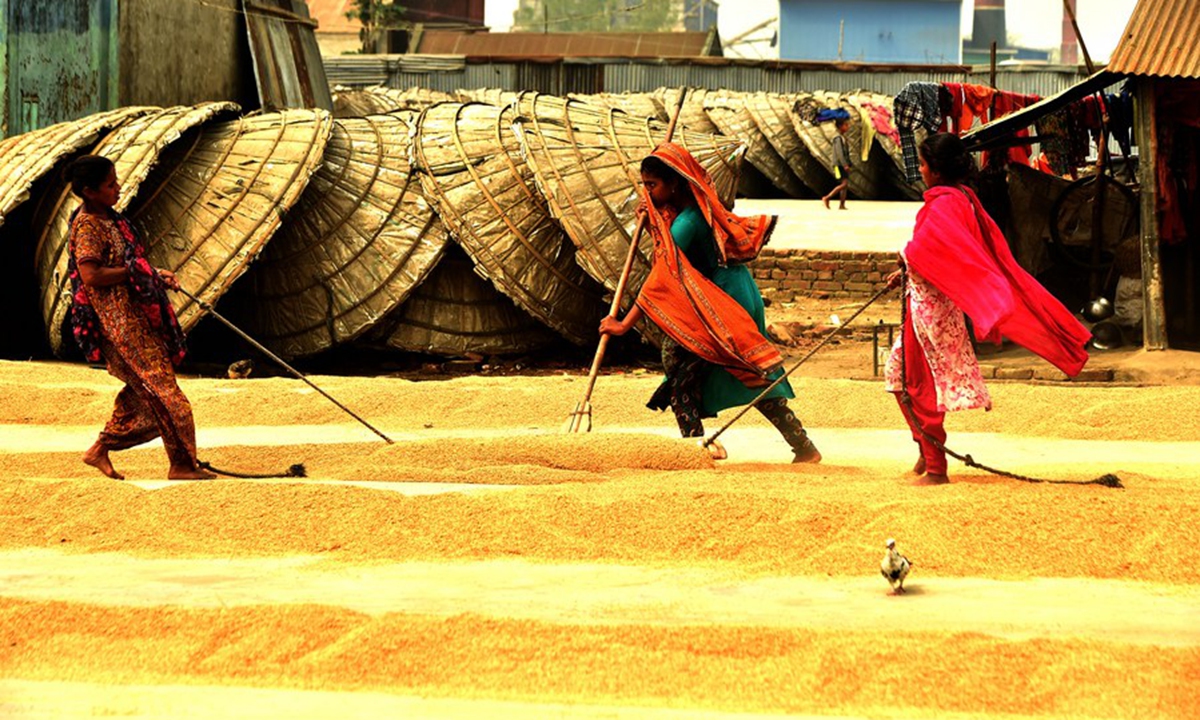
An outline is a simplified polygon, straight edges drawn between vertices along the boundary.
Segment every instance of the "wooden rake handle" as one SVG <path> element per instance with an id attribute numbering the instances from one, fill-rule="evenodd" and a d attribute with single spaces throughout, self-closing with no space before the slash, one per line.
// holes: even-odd
<path id="1" fill-rule="evenodd" d="M 590 370 L 583 398 L 576 406 L 569 420 L 567 432 L 590 431 L 590 400 L 611 335 L 603 334 L 600 339 Z M 639 218 L 610 307 L 609 316 L 614 317 L 619 313 L 621 305 L 636 258 L 641 239 L 647 225 L 647 215 L 642 214 Z M 666 131 L 665 142 L 671 142 L 686 98 L 688 88 L 684 87 L 680 89 L 679 98 Z M 586 428 L 582 427 L 587 416 Z"/>

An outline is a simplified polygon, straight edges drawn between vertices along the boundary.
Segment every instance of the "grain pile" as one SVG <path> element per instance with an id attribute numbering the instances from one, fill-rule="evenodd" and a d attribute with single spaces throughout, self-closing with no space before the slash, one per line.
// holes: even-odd
<path id="1" fill-rule="evenodd" d="M 582 387 L 578 377 L 472 378 L 420 383 L 395 379 L 319 378 L 331 393 L 401 440 L 317 444 L 313 436 L 355 427 L 327 402 L 286 380 L 184 380 L 201 428 L 229 440 L 201 446 L 203 456 L 218 466 L 255 471 L 306 463 L 310 480 L 178 482 L 156 490 L 102 478 L 61 447 L 61 436 L 87 443 L 107 415 L 117 387 L 101 372 L 71 366 L 0 363 L 0 479 L 0 572 L 40 575 L 45 565 L 16 566 L 25 552 L 103 560 L 105 551 L 124 554 L 135 567 L 166 560 L 213 564 L 207 578 L 174 580 L 188 597 L 222 598 L 221 562 L 242 558 L 285 561 L 310 557 L 350 578 L 346 592 L 357 592 L 358 574 L 397 563 L 413 568 L 502 563 L 716 574 L 731 580 L 714 590 L 753 610 L 764 598 L 739 591 L 734 580 L 789 580 L 792 586 L 872 577 L 882 601 L 920 605 L 952 581 L 1071 581 L 1099 594 L 1115 585 L 1167 597 L 1199 589 L 1200 460 L 1179 454 L 1200 440 L 1192 422 L 1200 395 L 1198 388 L 993 387 L 997 411 L 956 415 L 949 430 L 1103 441 L 1139 440 L 1140 472 L 1120 472 L 1127 489 L 1025 484 L 951 466 L 954 483 L 940 488 L 908 488 L 905 467 L 877 458 L 870 444 L 829 455 L 819 467 L 776 462 L 712 462 L 696 444 L 668 437 L 675 421 L 642 405 L 659 378 L 648 374 L 604 377 L 594 397 L 596 433 L 568 436 L 556 432 Z M 402 695 L 605 708 L 919 718 L 1041 716 L 1181 720 L 1192 717 L 1200 653 L 1187 617 L 1174 645 L 1110 637 L 1107 633 L 1006 635 L 881 626 L 868 614 L 848 630 L 809 624 L 810 597 L 776 598 L 796 626 L 738 625 L 721 617 L 657 624 L 635 613 L 584 621 L 515 618 L 499 611 L 479 580 L 470 598 L 438 615 L 389 612 L 371 616 L 331 602 L 188 606 L 111 607 L 89 595 L 28 598 L 0 590 L 0 679 L 372 691 Z M 877 383 L 799 380 L 796 407 L 817 438 L 829 427 L 903 432 L 897 408 Z M 911 596 L 889 599 L 877 569 L 884 539 L 895 536 L 915 563 Z M 166 462 L 160 447 L 113 454 L 117 467 L 133 477 L 161 477 Z M 1088 466 L 1087 446 L 1058 445 L 1071 453 L 1022 470 L 1047 474 Z M 141 576 L 115 576 L 96 597 L 140 590 Z M 404 483 L 454 483 L 427 495 L 392 492 Z M 1019 624 L 1023 599 L 1016 593 L 994 607 Z M 510 587 L 549 592 L 526 574 L 513 575 Z M 257 448 L 238 441 L 270 436 L 279 442 Z M 636 584 L 616 590 L 634 596 L 646 590 Z M 588 592 L 587 584 L 562 588 L 563 594 Z M 393 481 L 347 486 L 330 481 Z M 1130 618 L 1154 611 L 1131 605 Z M 31 445 L 12 442 L 19 430 Z"/>

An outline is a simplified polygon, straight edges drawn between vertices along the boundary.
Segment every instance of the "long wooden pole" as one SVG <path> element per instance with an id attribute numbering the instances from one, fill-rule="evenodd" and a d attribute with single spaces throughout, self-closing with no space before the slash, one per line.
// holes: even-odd
<path id="1" fill-rule="evenodd" d="M 568 422 L 568 432 L 590 431 L 590 400 L 611 335 L 602 334 L 589 373 L 588 380 L 582 400 L 577 404 Z M 616 317 L 620 310 L 622 301 L 636 258 L 641 238 L 646 228 L 647 216 L 642 213 L 636 226 L 622 271 L 611 302 L 609 316 Z M 686 98 L 687 88 L 681 88 L 677 104 L 671 117 L 666 133 L 665 142 L 671 142 Z"/>

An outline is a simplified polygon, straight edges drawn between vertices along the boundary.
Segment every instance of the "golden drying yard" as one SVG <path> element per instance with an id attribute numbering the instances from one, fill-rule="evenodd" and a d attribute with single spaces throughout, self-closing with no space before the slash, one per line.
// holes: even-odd
<path id="1" fill-rule="evenodd" d="M 112 456 L 128 481 L 108 481 L 78 459 L 106 418 L 119 385 L 102 370 L 67 364 L 0 362 L 0 718 L 168 717 L 737 718 L 785 715 L 838 718 L 1200 718 L 1200 388 L 991 383 L 996 410 L 949 417 L 950 445 L 982 462 L 1027 474 L 1082 481 L 1115 471 L 1126 488 L 1032 484 L 985 475 L 952 462 L 949 487 L 912 487 L 907 473 L 917 454 L 896 407 L 879 382 L 801 378 L 794 405 L 826 458 L 822 465 L 791 467 L 786 446 L 755 412 L 723 437 L 732 457 L 715 465 L 699 447 L 677 439 L 673 417 L 643 408 L 658 376 L 641 372 L 602 376 L 594 398 L 594 433 L 567 437 L 558 430 L 583 389 L 580 373 L 521 377 L 399 378 L 314 377 L 319 385 L 397 440 L 389 447 L 297 380 L 184 378 L 196 414 L 202 458 L 219 467 L 257 473 L 306 464 L 308 480 L 165 482 L 165 455 L 157 445 Z M 906 595 L 894 597 L 877 569 L 889 536 L 914 563 Z"/>

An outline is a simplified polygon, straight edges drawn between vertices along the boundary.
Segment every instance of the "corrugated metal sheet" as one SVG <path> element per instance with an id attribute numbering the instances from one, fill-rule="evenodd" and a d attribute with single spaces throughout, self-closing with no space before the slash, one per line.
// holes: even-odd
<path id="1" fill-rule="evenodd" d="M 419 54 L 453 54 L 495 58 L 516 56 L 521 57 L 691 57 L 711 54 L 710 32 L 628 33 L 495 33 L 456 29 L 427 29 L 421 33 L 415 52 Z"/>
<path id="2" fill-rule="evenodd" d="M 399 89 L 417 86 L 449 92 L 462 88 L 496 88 L 513 91 L 532 90 L 562 95 L 572 92 L 591 93 L 651 92 L 661 87 L 689 87 L 784 93 L 824 90 L 846 93 L 861 89 L 893 96 L 909 81 L 988 83 L 988 73 L 963 66 L 865 66 L 810 63 L 750 62 L 723 59 L 708 59 L 690 62 L 665 62 L 617 60 L 594 62 L 577 61 L 537 62 L 526 60 L 508 62 L 467 58 L 461 72 L 403 72 L 400 58 L 408 69 L 419 67 L 413 55 L 331 56 L 324 59 L 331 83 L 359 87 L 382 84 Z M 997 71 L 997 86 L 1002 90 L 1045 97 L 1061 92 L 1085 77 L 1077 68 L 1046 68 L 1034 70 L 1002 68 Z"/>
<path id="3" fill-rule="evenodd" d="M 1196 39 L 1200 34 L 1200 3 L 1195 0 L 1140 0 L 1134 10 L 1118 45 L 1112 54 L 1107 69 L 1114 73 L 1167 77 L 1200 78 L 1200 44 Z"/>
<path id="4" fill-rule="evenodd" d="M 288 108 L 319 108 L 332 111 L 332 99 L 321 56 L 313 31 L 316 23 L 310 18 L 305 0 L 243 0 L 247 27 L 261 104 L 264 110 L 271 111 Z"/>

